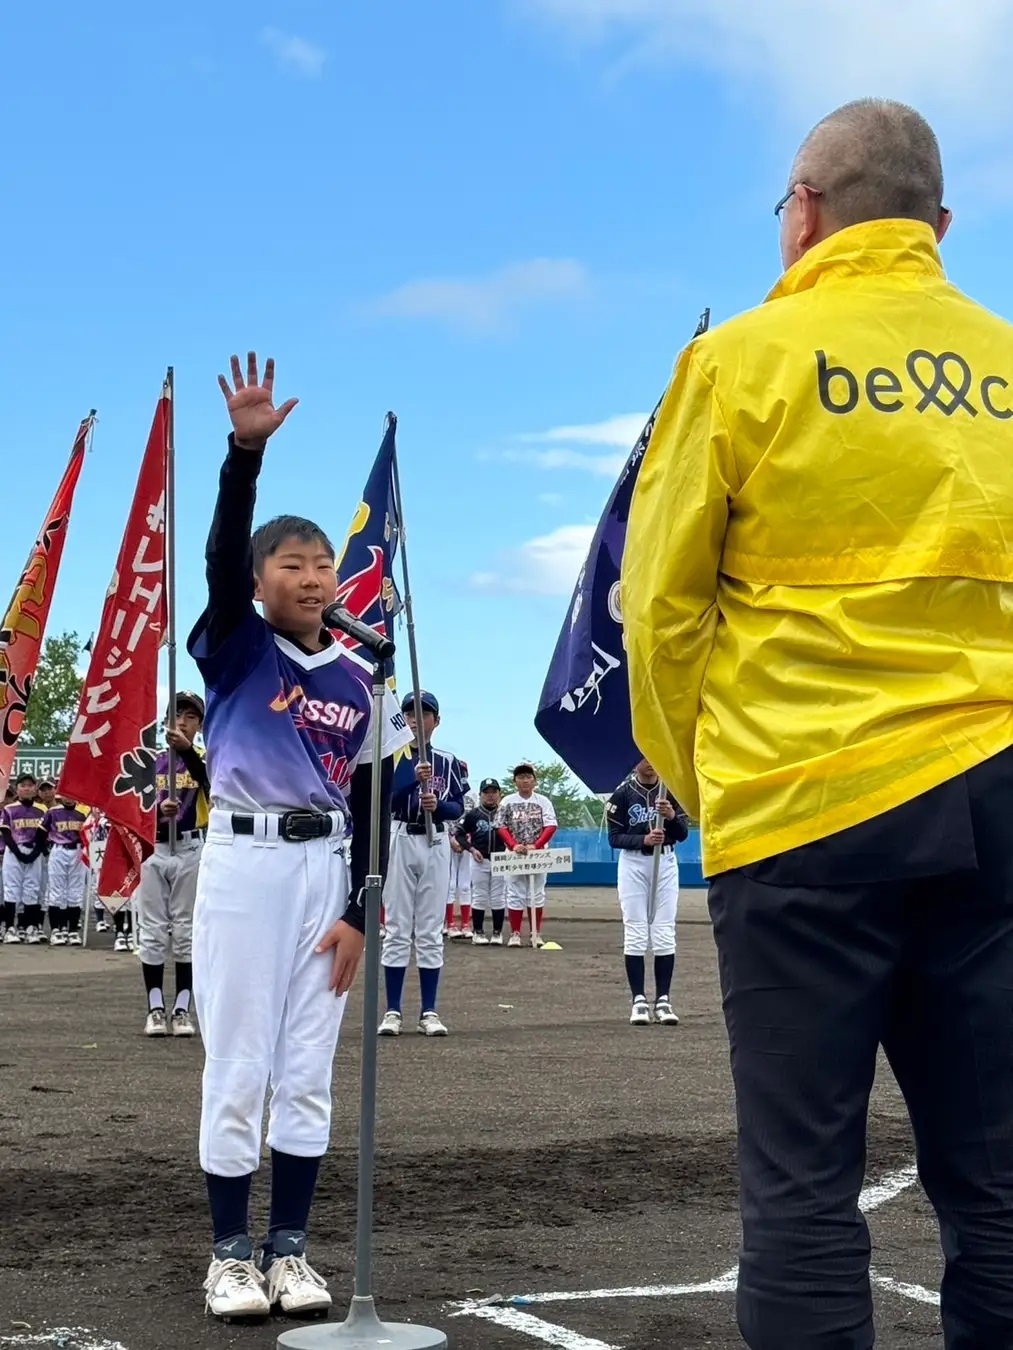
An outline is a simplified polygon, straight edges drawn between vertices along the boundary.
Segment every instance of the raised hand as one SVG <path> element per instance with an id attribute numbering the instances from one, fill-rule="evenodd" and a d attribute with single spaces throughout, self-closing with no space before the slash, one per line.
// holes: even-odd
<path id="1" fill-rule="evenodd" d="M 245 381 L 237 355 L 231 356 L 232 387 L 223 375 L 218 376 L 219 385 L 225 398 L 234 433 L 235 444 L 242 449 L 261 450 L 269 437 L 279 428 L 297 404 L 299 399 L 290 399 L 276 409 L 273 403 L 273 390 L 275 369 L 273 358 L 268 358 L 265 364 L 263 384 L 259 382 L 256 352 L 250 351 L 248 355 Z"/>

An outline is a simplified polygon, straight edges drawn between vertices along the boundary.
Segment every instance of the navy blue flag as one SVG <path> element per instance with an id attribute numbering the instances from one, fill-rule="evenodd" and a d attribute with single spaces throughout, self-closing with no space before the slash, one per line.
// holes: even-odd
<path id="1" fill-rule="evenodd" d="M 620 574 L 630 507 L 636 481 L 661 405 L 660 399 L 628 458 L 600 520 L 578 579 L 542 690 L 535 719 L 536 730 L 581 781 L 594 793 L 611 792 L 632 770 L 641 757 L 633 740 L 627 660 L 623 643 L 620 603 Z M 708 330 L 710 310 L 703 312 L 694 337 Z"/>
<path id="2" fill-rule="evenodd" d="M 396 455 L 396 417 L 388 413 L 384 436 L 336 564 L 338 583 L 336 599 L 356 617 L 384 635 L 390 637 L 394 619 L 403 605 L 393 578 L 394 562 L 401 534 L 394 489 L 394 470 Z M 345 634 L 335 633 L 336 640 L 354 650 L 360 645 Z M 387 670 L 388 678 L 393 674 L 392 666 Z"/>

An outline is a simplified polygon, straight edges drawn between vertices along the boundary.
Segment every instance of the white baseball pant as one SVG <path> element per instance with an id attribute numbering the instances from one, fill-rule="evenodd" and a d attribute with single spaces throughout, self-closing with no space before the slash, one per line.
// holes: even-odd
<path id="1" fill-rule="evenodd" d="M 48 906 L 49 882 L 49 858 L 47 854 L 43 854 L 40 858 L 41 866 L 41 871 L 39 893 L 39 903 L 44 906 Z"/>
<path id="2" fill-rule="evenodd" d="M 502 874 L 492 874 L 491 860 L 485 859 L 480 863 L 471 858 L 471 891 L 473 908 L 480 910 L 504 910 L 506 905 L 507 878 Z"/>
<path id="3" fill-rule="evenodd" d="M 42 858 L 38 857 L 28 865 L 18 860 L 10 849 L 6 849 L 3 856 L 4 900 L 5 904 L 15 904 L 19 912 L 27 905 L 33 905 L 40 902 L 42 871 Z"/>
<path id="4" fill-rule="evenodd" d="M 200 1128 L 200 1163 L 205 1171 L 226 1177 L 250 1174 L 259 1167 L 264 1100 L 269 1084 L 271 1092 L 267 1141 L 270 1147 L 296 1156 L 319 1157 L 326 1152 L 330 1135 L 332 1066 L 346 1000 L 329 989 L 334 953 L 316 954 L 315 946 L 346 910 L 350 877 L 337 837 L 295 843 L 278 838 L 278 817 L 257 816 L 255 836 L 234 836 L 229 812 L 213 809 L 199 867 L 193 931 L 194 1000 L 206 1052 Z"/>
<path id="5" fill-rule="evenodd" d="M 406 967 L 409 963 L 413 937 L 417 966 L 422 969 L 440 969 L 444 961 L 443 929 L 449 882 L 451 852 L 446 832 L 437 834 L 433 845 L 429 844 L 425 834 L 407 834 L 404 822 L 394 821 L 392 825 L 388 868 L 383 892 L 386 932 L 381 957 L 383 966 Z"/>
<path id="6" fill-rule="evenodd" d="M 674 851 L 665 851 L 660 860 L 657 893 L 653 923 L 649 922 L 648 907 L 654 857 L 630 850 L 621 850 L 618 862 L 618 890 L 624 928 L 624 955 L 644 955 L 650 948 L 655 955 L 672 955 L 676 949 L 676 922 L 679 885 L 678 863 Z"/>
<path id="7" fill-rule="evenodd" d="M 184 963 L 191 961 L 193 915 L 195 906 L 202 841 L 198 836 L 178 840 L 173 855 L 168 843 L 156 843 L 154 852 L 142 865 L 140 883 L 135 896 L 136 919 L 140 929 L 139 948 L 142 964 L 163 965 L 168 958 L 171 943 L 173 959 Z"/>
<path id="8" fill-rule="evenodd" d="M 508 876 L 507 880 L 506 893 L 508 909 L 525 911 L 533 907 L 540 909 L 544 907 L 546 890 L 546 874 L 542 872 Z"/>
<path id="9" fill-rule="evenodd" d="M 83 907 L 88 871 L 78 848 L 54 846 L 50 855 L 48 872 L 49 884 L 48 906 L 60 910 Z"/>
<path id="10" fill-rule="evenodd" d="M 447 904 L 460 903 L 469 903 L 471 884 L 471 866 L 472 860 L 469 854 L 464 850 L 459 854 L 451 851 L 447 900 Z"/>

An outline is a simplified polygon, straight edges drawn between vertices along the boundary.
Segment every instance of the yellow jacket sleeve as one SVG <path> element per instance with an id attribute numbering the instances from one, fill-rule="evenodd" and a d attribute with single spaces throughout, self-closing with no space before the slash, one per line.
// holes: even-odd
<path id="1" fill-rule="evenodd" d="M 736 478 L 730 438 L 711 383 L 691 346 L 682 353 L 656 422 L 633 495 L 622 566 L 621 608 L 628 661 L 633 728 L 636 745 L 658 770 L 669 789 L 692 818 L 699 821 L 700 802 L 693 756 L 703 680 L 718 621 L 717 584 L 731 497 Z"/>

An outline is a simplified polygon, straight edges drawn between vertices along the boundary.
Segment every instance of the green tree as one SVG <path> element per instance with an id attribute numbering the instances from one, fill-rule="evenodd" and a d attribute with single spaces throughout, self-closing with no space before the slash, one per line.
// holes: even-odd
<path id="1" fill-rule="evenodd" d="M 64 746 L 68 740 L 78 708 L 83 682 L 77 668 L 83 650 L 77 633 L 66 632 L 46 639 L 32 684 L 28 705 L 20 740 L 21 745 L 50 746 Z"/>
<path id="2" fill-rule="evenodd" d="M 534 761 L 533 765 L 537 776 L 536 790 L 549 798 L 553 805 L 560 828 L 599 828 L 602 819 L 603 805 L 598 798 L 588 792 L 574 777 L 561 761 L 542 762 Z M 512 768 L 501 778 L 505 791 L 512 790 Z"/>

